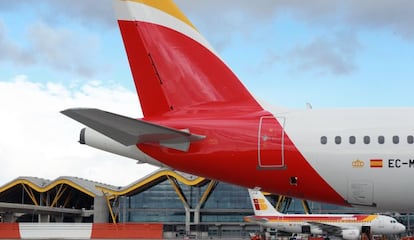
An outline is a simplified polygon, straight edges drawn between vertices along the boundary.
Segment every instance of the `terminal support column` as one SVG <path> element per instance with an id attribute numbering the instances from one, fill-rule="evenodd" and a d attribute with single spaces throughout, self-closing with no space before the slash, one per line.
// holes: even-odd
<path id="1" fill-rule="evenodd" d="M 106 198 L 106 196 L 95 196 L 94 199 L 94 213 L 93 222 L 96 223 L 108 223 L 109 209 L 107 205 Z"/>
<path id="2" fill-rule="evenodd" d="M 40 193 L 39 198 L 40 198 L 39 200 L 40 206 L 49 206 L 50 204 L 50 193 L 48 192 L 46 193 L 42 193 Z M 48 214 L 38 214 L 38 221 L 42 223 L 46 223 L 50 222 L 50 215 Z M 46 194 L 46 198 L 45 195 L 45 194 Z"/>
<path id="3" fill-rule="evenodd" d="M 194 216 L 194 222 L 195 224 L 199 224 L 200 222 L 200 210 L 202 206 L 205 202 L 212 191 L 217 184 L 217 182 L 213 180 L 210 180 L 210 182 L 208 186 L 204 192 L 197 205 L 195 209 Z"/>
<path id="4" fill-rule="evenodd" d="M 177 182 L 175 181 L 178 181 L 174 178 L 167 176 L 167 177 L 178 196 L 182 202 L 184 206 L 186 216 L 185 219 L 185 230 L 187 234 L 190 232 L 191 215 L 190 208 L 189 204 Z"/>

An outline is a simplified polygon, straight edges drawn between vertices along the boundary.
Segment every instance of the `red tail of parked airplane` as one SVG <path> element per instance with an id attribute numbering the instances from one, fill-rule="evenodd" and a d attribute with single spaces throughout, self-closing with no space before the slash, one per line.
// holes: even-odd
<path id="1" fill-rule="evenodd" d="M 183 116 L 188 116 L 189 112 L 195 115 L 196 111 L 215 110 L 223 106 L 237 107 L 242 111 L 258 111 L 263 110 L 234 74 L 220 58 L 199 32 L 175 5 L 172 1 L 118 1 L 115 6 L 119 24 L 134 80 L 143 112 L 145 118 L 158 117 L 166 115 Z"/>
<path id="2" fill-rule="evenodd" d="M 115 0 L 115 6 L 119 25 L 144 116 L 142 119 L 134 119 L 96 109 L 75 108 L 66 110 L 62 113 L 88 126 L 81 133 L 81 142 L 104 150 L 160 166 L 167 166 L 178 170 L 251 188 L 259 187 L 264 191 L 313 200 L 345 205 L 359 205 L 389 209 L 396 204 L 404 210 L 413 209 L 414 193 L 398 198 L 399 192 L 393 192 L 397 183 L 400 189 L 412 189 L 404 177 L 411 176 L 411 151 L 405 149 L 407 144 L 413 144 L 414 126 L 401 119 L 414 117 L 413 109 L 315 110 L 277 112 L 273 114 L 263 109 L 193 25 L 171 0 Z M 381 145 L 372 141 L 382 135 L 382 141 L 394 141 L 396 137 L 408 138 L 406 143 L 398 145 Z M 400 166 L 401 179 L 397 179 L 389 166 L 391 158 L 393 166 Z M 376 169 L 369 167 L 370 158 L 386 162 Z M 393 183 L 386 181 L 388 174 L 393 176 Z M 394 196 L 391 203 L 389 196 Z"/>

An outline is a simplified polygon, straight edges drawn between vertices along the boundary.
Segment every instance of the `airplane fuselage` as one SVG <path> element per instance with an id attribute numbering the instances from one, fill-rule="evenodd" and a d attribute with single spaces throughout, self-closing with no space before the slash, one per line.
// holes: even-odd
<path id="1" fill-rule="evenodd" d="M 244 221 L 258 224 L 268 228 L 272 228 L 285 232 L 310 234 L 342 237 L 342 239 L 351 240 L 360 239 L 361 235 L 365 233 L 369 239 L 372 234 L 398 234 L 403 232 L 407 229 L 394 218 L 384 215 L 339 214 L 283 214 L 277 211 L 260 191 L 252 189 L 248 189 L 253 209 L 255 215 L 245 217 Z"/>
<path id="2" fill-rule="evenodd" d="M 299 214 L 294 214 L 292 215 L 270 216 L 251 216 L 244 218 L 249 222 L 255 222 L 266 227 L 277 229 L 277 230 L 292 233 L 306 233 L 318 235 L 339 235 L 346 239 L 358 239 L 361 233 L 362 227 L 369 227 L 370 233 L 374 235 L 387 234 L 397 234 L 404 231 L 405 227 L 394 219 L 390 217 L 381 215 L 338 215 L 316 214 L 307 215 Z M 308 227 L 308 232 L 306 232 L 306 227 Z"/>
<path id="3" fill-rule="evenodd" d="M 204 140 L 191 143 L 188 153 L 154 144 L 138 144 L 139 148 L 148 155 L 178 170 L 195 174 L 252 188 L 259 186 L 265 191 L 307 199 L 343 205 L 354 205 L 406 211 L 413 210 L 414 192 L 411 186 L 410 177 L 414 167 L 413 143 L 411 139 L 414 133 L 414 128 L 409 120 L 414 114 L 414 109 L 360 109 L 338 110 L 312 110 L 279 112 L 272 114 L 268 112 L 244 113 L 227 111 L 226 116 L 217 111 L 217 119 L 210 111 L 206 117 L 201 113 L 188 114 L 196 117 L 156 119 L 144 119 L 155 123 L 179 129 L 189 129 L 191 133 L 207 136 Z"/>

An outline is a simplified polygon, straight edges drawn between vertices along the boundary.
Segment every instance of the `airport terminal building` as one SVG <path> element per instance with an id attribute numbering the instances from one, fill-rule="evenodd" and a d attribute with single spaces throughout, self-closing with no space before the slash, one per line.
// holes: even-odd
<path id="1" fill-rule="evenodd" d="M 254 215 L 248 193 L 245 188 L 173 171 L 160 169 L 127 186 L 119 187 L 74 177 L 62 177 L 52 180 L 30 177 L 20 177 L 0 187 L 0 214 L 2 222 L 72 222 L 95 223 L 146 223 L 162 225 L 162 234 L 164 238 L 181 238 L 185 236 L 193 236 L 197 238 L 248 238 L 250 233 L 263 230 L 259 226 L 249 223 L 243 222 L 243 216 Z M 313 203 L 307 204 L 303 201 L 272 195 L 267 196 L 280 211 L 295 213 L 310 211 L 316 213 L 357 213 L 362 211 L 354 208 L 343 208 L 325 204 Z M 401 216 L 400 221 L 407 224 L 410 231 L 410 216 Z"/>

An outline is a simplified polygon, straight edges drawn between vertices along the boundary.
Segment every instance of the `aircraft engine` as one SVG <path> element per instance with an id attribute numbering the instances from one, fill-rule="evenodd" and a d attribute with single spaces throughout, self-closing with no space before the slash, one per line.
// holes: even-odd
<path id="1" fill-rule="evenodd" d="M 86 145 L 105 151 L 136 160 L 140 163 L 147 163 L 155 166 L 162 167 L 166 167 L 165 165 L 142 152 L 135 145 L 129 146 L 125 146 L 102 134 L 90 128 L 83 128 L 80 133 L 80 137 L 79 142 Z"/>
<path id="2" fill-rule="evenodd" d="M 343 230 L 342 231 L 342 238 L 348 240 L 354 240 L 359 239 L 360 235 L 360 231 L 356 229 L 345 229 Z"/>

